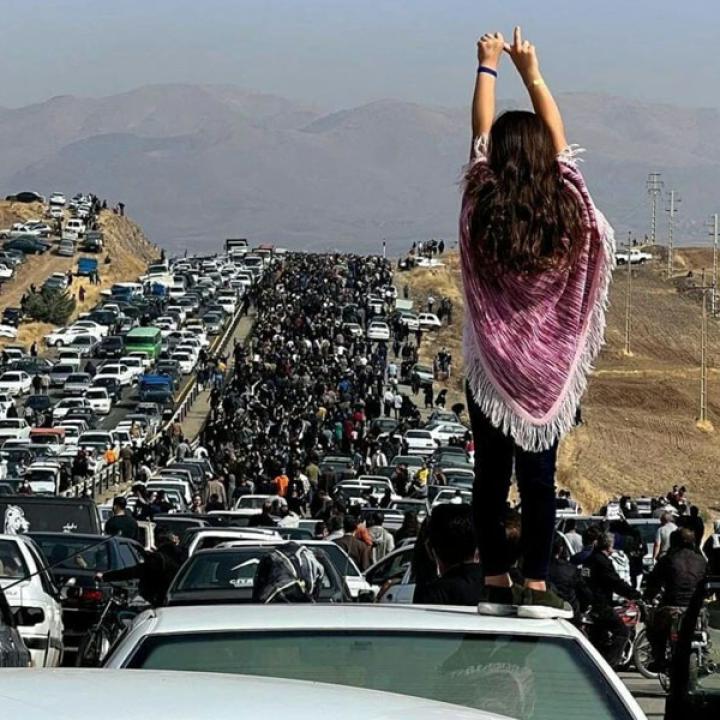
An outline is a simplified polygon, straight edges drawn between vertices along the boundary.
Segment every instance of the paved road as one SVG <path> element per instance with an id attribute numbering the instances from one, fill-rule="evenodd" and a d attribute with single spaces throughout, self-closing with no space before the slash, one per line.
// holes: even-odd
<path id="1" fill-rule="evenodd" d="M 663 720 L 665 709 L 665 694 L 657 680 L 649 680 L 643 677 L 638 672 L 621 672 L 619 675 L 638 702 L 649 720 Z"/>

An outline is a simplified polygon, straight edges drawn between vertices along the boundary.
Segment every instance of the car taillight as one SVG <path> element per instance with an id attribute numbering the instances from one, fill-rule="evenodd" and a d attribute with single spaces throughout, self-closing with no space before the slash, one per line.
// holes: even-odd
<path id="1" fill-rule="evenodd" d="M 81 590 L 80 598 L 82 602 L 91 603 L 98 603 L 102 602 L 103 598 L 103 594 L 102 590 L 94 588 L 85 588 Z"/>

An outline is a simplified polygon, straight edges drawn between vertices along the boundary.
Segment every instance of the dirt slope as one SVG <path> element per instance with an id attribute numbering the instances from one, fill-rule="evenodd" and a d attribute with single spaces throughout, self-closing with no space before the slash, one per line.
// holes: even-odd
<path id="1" fill-rule="evenodd" d="M 716 429 L 698 427 L 700 380 L 701 293 L 685 291 L 695 282 L 700 283 L 701 267 L 712 268 L 712 253 L 701 249 L 680 250 L 676 256 L 677 275 L 671 283 L 665 279 L 665 263 L 661 260 L 632 272 L 632 356 L 624 355 L 626 270 L 617 270 L 612 290 L 606 346 L 598 362 L 582 407 L 585 424 L 567 437 L 560 450 L 559 484 L 570 489 L 586 509 L 596 509 L 614 494 L 665 494 L 674 483 L 687 484 L 691 499 L 711 514 L 720 514 L 720 484 L 715 480 L 720 463 L 720 327 L 717 320 L 710 320 L 708 336 L 709 360 L 709 420 Z M 454 398 L 460 396 L 462 381 L 461 335 L 462 315 L 458 256 L 454 253 L 445 257 L 446 267 L 431 270 L 419 269 L 396 277 L 399 289 L 406 281 L 414 298 L 424 301 L 428 293 L 452 298 L 456 307 L 452 326 L 423 339 L 422 353 L 426 361 L 444 344 L 453 353 L 454 371 L 448 385 Z M 693 278 L 684 277 L 692 269 Z"/>
<path id="2" fill-rule="evenodd" d="M 86 312 L 96 304 L 100 292 L 116 282 L 133 281 L 145 270 L 149 261 L 158 256 L 159 250 L 148 241 L 139 227 L 131 219 L 114 214 L 110 211 L 102 211 L 99 218 L 100 228 L 104 232 L 105 246 L 103 253 L 86 255 L 98 259 L 101 282 L 98 286 L 91 285 L 85 278 L 74 280 L 71 290 L 76 297 L 81 286 L 85 287 L 86 295 L 83 303 L 78 302 L 76 314 Z M 0 313 L 6 306 L 19 306 L 22 295 L 33 284 L 39 287 L 51 273 L 60 271 L 65 272 L 76 269 L 78 259 L 86 254 L 78 253 L 72 258 L 57 256 L 52 249 L 45 254 L 29 256 L 24 264 L 20 266 L 14 278 L 3 285 L 0 291 Z M 39 204 L 13 203 L 2 201 L 0 205 L 0 228 L 10 227 L 12 223 L 43 218 L 43 207 Z M 0 341 L 9 344 L 29 345 L 51 329 L 51 325 L 40 323 L 22 323 L 17 341 L 9 340 Z M 107 256 L 111 262 L 105 263 Z"/>

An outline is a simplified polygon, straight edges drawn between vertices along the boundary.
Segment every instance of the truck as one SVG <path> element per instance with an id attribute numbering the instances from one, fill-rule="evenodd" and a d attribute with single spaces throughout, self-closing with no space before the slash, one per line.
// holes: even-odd
<path id="1" fill-rule="evenodd" d="M 629 253 L 626 251 L 616 252 L 615 258 L 617 265 L 624 265 L 629 262 L 631 265 L 636 264 L 645 264 L 646 262 L 650 262 L 654 259 L 652 254 L 641 250 L 637 248 L 631 248 Z"/>
<path id="2" fill-rule="evenodd" d="M 98 260 L 94 258 L 81 257 L 78 261 L 76 273 L 77 276 L 89 276 L 98 270 Z"/>
<path id="3" fill-rule="evenodd" d="M 227 238 L 225 241 L 225 251 L 229 254 L 244 254 L 248 252 L 248 242 L 246 238 Z"/>

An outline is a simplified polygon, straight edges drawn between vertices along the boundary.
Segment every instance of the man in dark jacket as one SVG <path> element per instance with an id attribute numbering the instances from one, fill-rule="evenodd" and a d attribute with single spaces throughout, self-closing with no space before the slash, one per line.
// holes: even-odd
<path id="1" fill-rule="evenodd" d="M 666 651 L 666 647 L 673 621 L 683 609 L 687 608 L 698 586 L 704 579 L 708 563 L 696 549 L 696 537 L 693 529 L 685 527 L 674 532 L 670 539 L 671 544 L 669 552 L 658 561 L 647 579 L 645 594 L 646 599 L 653 600 L 661 593 L 660 605 L 647 629 L 648 638 L 653 649 L 654 667 L 659 670 L 663 667 Z"/>
<path id="2" fill-rule="evenodd" d="M 347 512 L 343 519 L 343 529 L 344 533 L 339 539 L 335 540 L 336 544 L 343 548 L 350 558 L 355 562 L 359 569 L 363 572 L 370 566 L 371 554 L 370 547 L 364 542 L 355 537 L 355 533 L 357 529 L 358 523 L 357 519 Z"/>
<path id="3" fill-rule="evenodd" d="M 164 602 L 169 587 L 184 559 L 183 552 L 178 546 L 179 540 L 178 536 L 171 533 L 166 534 L 160 533 L 157 539 L 158 546 L 156 551 L 148 552 L 143 563 L 122 569 L 98 573 L 97 577 L 98 581 L 107 582 L 135 579 L 139 580 L 138 593 L 150 604 L 155 607 L 161 606 Z"/>
<path id="4" fill-rule="evenodd" d="M 570 604 L 574 612 L 575 619 L 579 619 L 580 613 L 588 606 L 590 599 L 590 592 L 578 567 L 565 559 L 567 548 L 565 540 L 561 537 L 556 537 L 553 546 L 553 555 L 549 568 L 549 580 L 555 593 Z"/>
<path id="5" fill-rule="evenodd" d="M 420 604 L 455 605 L 477 605 L 484 597 L 484 576 L 479 562 L 471 508 L 467 505 L 443 504 L 434 509 L 428 525 L 428 540 L 438 566 L 440 578 L 416 589 L 413 602 Z"/>
<path id="6" fill-rule="evenodd" d="M 622 580 L 616 571 L 610 559 L 614 546 L 614 534 L 604 532 L 596 541 L 595 548 L 584 564 L 583 574 L 591 594 L 593 614 L 592 640 L 611 666 L 617 666 L 628 636 L 628 630 L 613 610 L 613 593 L 628 599 L 637 599 L 641 596 L 636 590 Z"/>
<path id="7" fill-rule="evenodd" d="M 113 517 L 106 522 L 105 531 L 106 535 L 117 535 L 135 540 L 138 540 L 138 525 L 136 520 L 125 512 L 127 504 L 125 497 L 119 496 L 113 500 Z"/>

